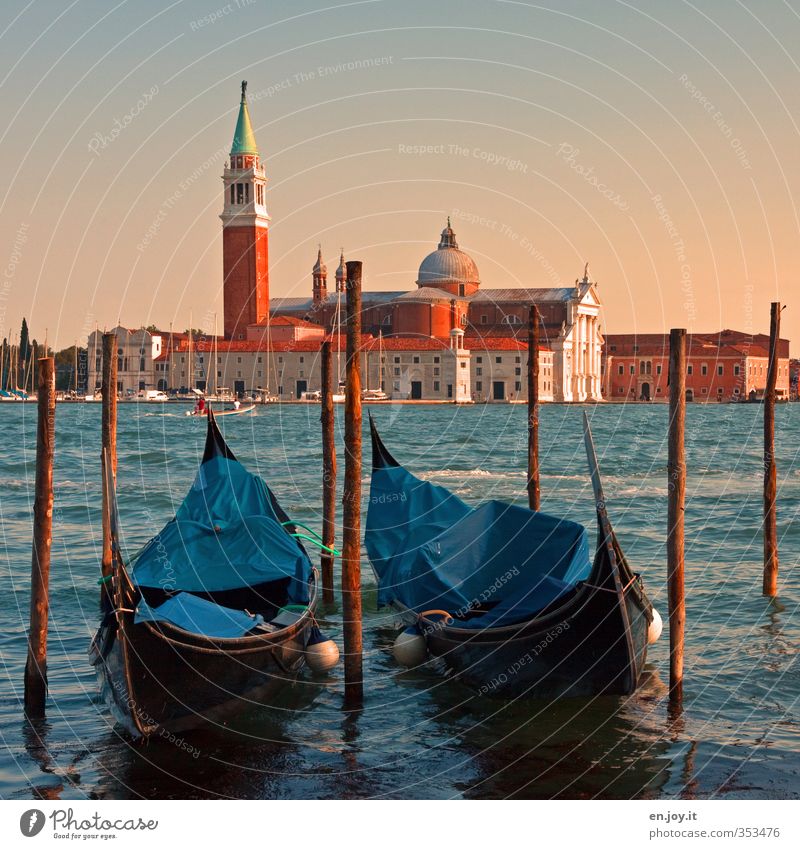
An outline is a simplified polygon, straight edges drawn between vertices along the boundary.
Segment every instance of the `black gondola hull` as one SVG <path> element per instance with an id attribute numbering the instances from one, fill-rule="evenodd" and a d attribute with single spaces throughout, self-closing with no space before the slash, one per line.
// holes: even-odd
<path id="1" fill-rule="evenodd" d="M 646 659 L 648 626 L 651 618 L 648 601 L 631 587 L 624 595 L 628 627 L 615 594 L 605 590 L 581 590 L 572 602 L 540 621 L 534 619 L 517 627 L 471 631 L 419 621 L 432 656 L 441 658 L 452 673 L 479 695 L 493 695 L 504 698 L 530 697 L 548 699 L 567 697 L 590 697 L 603 694 L 629 695 L 636 689 Z"/>
<path id="2" fill-rule="evenodd" d="M 293 684 L 304 663 L 305 651 L 313 621 L 313 601 L 308 612 L 292 627 L 267 635 L 231 640 L 208 640 L 163 623 L 134 623 L 132 613 L 121 613 L 119 622 L 100 629 L 92 646 L 91 658 L 97 672 L 103 698 L 116 721 L 135 737 L 181 733 L 198 727 L 221 724 L 257 705 L 269 704 L 282 691 Z"/>

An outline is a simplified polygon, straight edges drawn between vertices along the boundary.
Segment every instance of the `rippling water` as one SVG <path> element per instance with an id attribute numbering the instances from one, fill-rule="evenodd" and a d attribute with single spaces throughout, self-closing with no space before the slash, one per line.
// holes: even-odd
<path id="1" fill-rule="evenodd" d="M 800 405 L 780 406 L 777 412 L 781 570 L 778 601 L 761 597 L 761 409 L 757 406 L 690 406 L 688 412 L 687 590 L 686 703 L 682 717 L 669 719 L 666 711 L 667 634 L 650 651 L 646 681 L 633 697 L 549 703 L 530 701 L 505 702 L 479 695 L 430 671 L 400 672 L 389 652 L 396 631 L 391 616 L 376 609 L 374 579 L 364 559 L 366 704 L 358 716 L 343 713 L 341 668 L 324 680 L 303 677 L 280 705 L 247 718 L 227 732 L 186 735 L 191 752 L 161 740 L 138 744 L 117 732 L 99 701 L 86 651 L 96 625 L 100 528 L 99 405 L 62 405 L 57 412 L 57 452 L 49 656 L 50 695 L 47 723 L 32 728 L 23 721 L 21 706 L 29 586 L 35 406 L 1 405 L 6 444 L 0 455 L 0 650 L 2 659 L 0 797 L 74 798 L 579 797 L 800 797 L 798 621 L 800 529 Z M 524 500 L 525 410 L 520 406 L 397 406 L 372 407 L 389 449 L 416 474 L 449 487 L 471 504 L 492 497 Z M 665 406 L 589 407 L 612 519 L 631 564 L 642 571 L 652 600 L 665 616 L 666 412 Z M 118 486 L 126 547 L 132 552 L 168 520 L 193 479 L 202 449 L 204 423 L 185 418 L 181 406 L 120 405 Z M 315 528 L 321 525 L 319 406 L 259 407 L 256 415 L 220 419 L 230 445 L 247 466 L 267 478 L 289 515 Z M 581 438 L 581 407 L 544 406 L 541 416 L 543 510 L 592 524 L 592 502 Z M 341 642 L 339 604 L 326 612 L 326 630 Z M 337 410 L 341 476 L 341 411 Z"/>

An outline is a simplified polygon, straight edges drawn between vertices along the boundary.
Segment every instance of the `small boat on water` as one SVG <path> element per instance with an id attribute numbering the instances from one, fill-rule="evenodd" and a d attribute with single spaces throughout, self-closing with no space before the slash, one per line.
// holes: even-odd
<path id="1" fill-rule="evenodd" d="M 123 560 L 113 478 L 107 461 L 104 477 L 112 536 L 113 572 L 103 585 L 102 620 L 89 652 L 106 702 L 118 723 L 134 736 L 147 737 L 161 732 L 178 733 L 208 722 L 220 723 L 251 705 L 268 703 L 292 682 L 306 661 L 317 671 L 328 669 L 339 659 L 335 644 L 322 638 L 316 626 L 317 578 L 301 539 L 315 541 L 313 532 L 301 533 L 280 506 L 268 484 L 242 467 L 226 444 L 216 424 L 214 414 L 209 412 L 205 450 L 195 482 L 172 520 L 128 563 Z"/>
<path id="2" fill-rule="evenodd" d="M 245 414 L 255 410 L 255 404 L 250 404 L 218 411 L 213 415 L 216 417 Z M 196 416 L 205 417 L 210 409 L 210 408 L 207 404 L 202 411 L 195 410 L 191 411 L 186 411 L 185 416 Z"/>
<path id="3" fill-rule="evenodd" d="M 647 598 L 641 577 L 631 570 L 607 516 L 597 460 L 587 419 L 584 415 L 584 435 L 596 505 L 598 536 L 594 557 L 590 558 L 587 530 L 578 523 L 495 500 L 473 509 L 445 488 L 417 479 L 388 453 L 370 416 L 373 459 L 365 545 L 379 581 L 378 604 L 394 607 L 407 627 L 395 644 L 395 657 L 406 666 L 420 666 L 430 656 L 441 658 L 448 668 L 476 691 L 509 697 L 530 696 L 549 698 L 632 693 L 638 685 L 649 645 L 660 634 L 660 619 Z"/>

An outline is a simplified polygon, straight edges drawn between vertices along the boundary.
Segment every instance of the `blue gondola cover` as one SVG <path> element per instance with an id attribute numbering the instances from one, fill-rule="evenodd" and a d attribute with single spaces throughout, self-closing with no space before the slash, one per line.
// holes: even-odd
<path id="1" fill-rule="evenodd" d="M 245 612 L 224 607 L 189 593 L 178 593 L 157 607 L 150 607 L 144 598 L 140 599 L 136 609 L 135 622 L 152 621 L 165 621 L 190 632 L 213 638 L 240 638 L 265 621 L 260 614 L 251 615 Z"/>
<path id="2" fill-rule="evenodd" d="M 523 621 L 573 589 L 578 582 L 587 578 L 591 570 L 586 528 L 579 524 L 494 500 L 473 509 L 443 487 L 420 480 L 398 465 L 386 465 L 373 469 L 365 539 L 366 548 L 379 581 L 379 605 L 397 601 L 417 612 L 442 608 L 458 619 L 458 627 L 473 628 L 496 627 Z"/>
<path id="3" fill-rule="evenodd" d="M 308 604 L 308 588 L 312 567 L 308 556 L 298 541 L 289 534 L 276 513 L 270 491 L 262 479 L 248 472 L 233 456 L 221 441 L 222 450 L 207 451 L 193 485 L 173 519 L 143 548 L 133 564 L 132 579 L 137 587 L 158 589 L 168 592 L 210 592 L 230 590 L 288 578 L 288 601 L 297 604 Z"/>

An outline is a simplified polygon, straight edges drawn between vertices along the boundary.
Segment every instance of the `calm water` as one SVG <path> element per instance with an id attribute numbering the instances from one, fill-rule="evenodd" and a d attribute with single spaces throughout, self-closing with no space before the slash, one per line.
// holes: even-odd
<path id="1" fill-rule="evenodd" d="M 0 649 L 2 660 L 0 699 L 0 796 L 68 798 L 583 797 L 799 797 L 800 793 L 799 555 L 800 551 L 800 404 L 778 408 L 779 518 L 781 577 L 779 601 L 769 602 L 760 595 L 761 408 L 754 406 L 691 406 L 688 413 L 687 598 L 686 710 L 680 719 L 668 719 L 665 700 L 668 671 L 666 634 L 650 652 L 647 680 L 634 697 L 550 703 L 497 701 L 428 672 L 401 673 L 389 653 L 395 633 L 391 616 L 376 610 L 372 572 L 364 560 L 366 705 L 357 717 L 343 714 L 341 669 L 324 681 L 303 677 L 281 705 L 248 718 L 226 733 L 187 736 L 197 757 L 161 740 L 139 745 L 116 732 L 98 698 L 86 651 L 96 623 L 100 526 L 99 405 L 59 405 L 57 417 L 57 480 L 51 588 L 50 699 L 47 724 L 33 729 L 22 720 L 21 702 L 29 586 L 35 407 L 1 405 L 6 445 L 0 456 Z M 524 496 L 525 410 L 517 406 L 470 407 L 373 407 L 388 446 L 413 472 L 451 488 L 469 503 L 487 498 L 520 499 Z M 665 614 L 666 408 L 609 406 L 590 409 L 612 519 L 631 563 L 642 571 L 654 604 Z M 121 405 L 118 437 L 120 506 L 128 551 L 139 547 L 170 517 L 197 471 L 205 424 L 183 417 L 183 408 Z M 268 479 L 289 515 L 315 528 L 321 527 L 319 407 L 285 406 L 259 409 L 255 416 L 219 420 L 238 458 Z M 543 509 L 589 523 L 593 521 L 578 407 L 545 406 L 541 415 Z M 326 630 L 340 642 L 339 606 L 327 611 Z"/>

